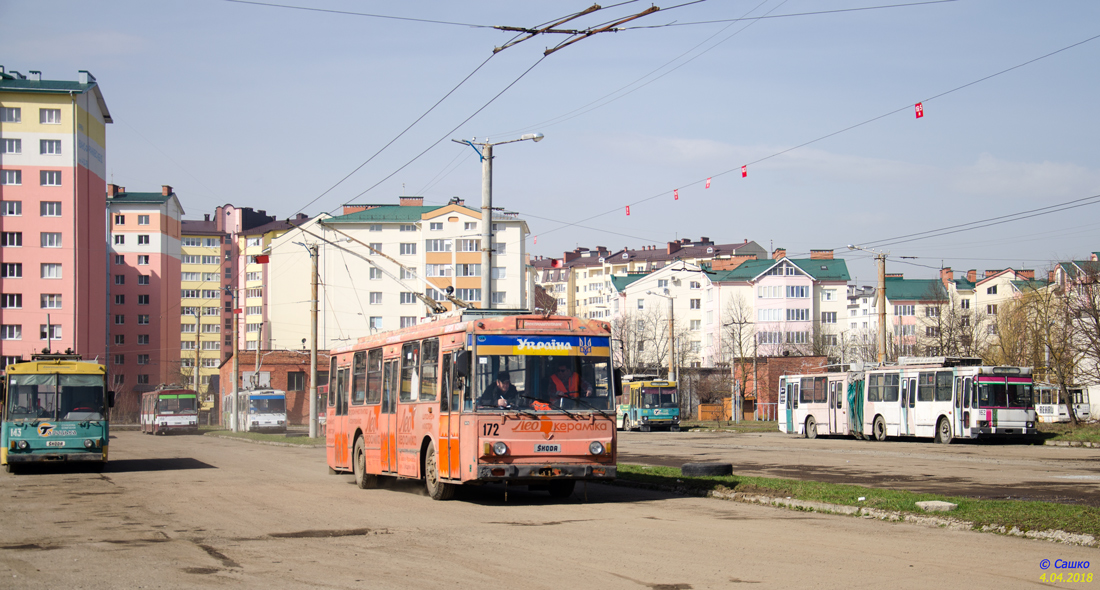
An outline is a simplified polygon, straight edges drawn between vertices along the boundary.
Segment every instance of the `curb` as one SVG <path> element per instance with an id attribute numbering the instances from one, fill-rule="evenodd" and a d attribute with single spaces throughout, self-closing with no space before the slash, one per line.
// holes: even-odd
<path id="1" fill-rule="evenodd" d="M 683 486 L 660 486 L 616 479 L 612 485 L 664 491 L 682 495 L 711 498 L 760 505 L 767 505 L 784 509 L 869 518 L 890 522 L 900 522 L 933 528 L 941 528 L 953 530 L 985 532 L 1087 547 L 1100 547 L 1100 542 L 1092 535 L 1078 534 L 1057 530 L 1023 531 L 1015 527 L 984 525 L 978 528 L 974 523 L 962 520 L 861 507 L 737 492 L 719 491 L 703 491 Z"/>
<path id="2" fill-rule="evenodd" d="M 1100 448 L 1100 443 L 1084 441 L 1044 441 L 1044 446 L 1073 447 Z"/>

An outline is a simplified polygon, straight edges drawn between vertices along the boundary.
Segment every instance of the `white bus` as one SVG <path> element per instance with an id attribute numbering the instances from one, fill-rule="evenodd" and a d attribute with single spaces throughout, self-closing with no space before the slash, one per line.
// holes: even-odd
<path id="1" fill-rule="evenodd" d="M 778 417 L 779 431 L 791 434 L 796 434 L 815 439 L 819 435 L 850 435 L 850 431 L 847 411 L 848 405 L 847 394 L 850 372 L 833 372 L 833 373 L 802 375 L 787 375 L 780 378 L 779 395 L 778 403 L 780 410 Z"/>
<path id="2" fill-rule="evenodd" d="M 286 431 L 286 404 L 284 391 L 271 389 L 258 389 L 254 390 L 239 391 L 237 407 L 238 415 L 238 427 L 241 431 L 282 433 Z"/>
<path id="3" fill-rule="evenodd" d="M 947 444 L 954 438 L 1018 438 L 1035 434 L 1036 414 L 1033 402 L 1031 369 L 1023 367 L 996 367 L 975 365 L 972 359 L 903 359 L 899 365 L 856 372 L 784 376 L 780 382 L 779 431 L 813 438 L 820 434 L 848 434 L 881 441 L 889 437 L 923 437 Z"/>
<path id="4" fill-rule="evenodd" d="M 1067 405 L 1059 402 L 1059 386 L 1045 383 L 1036 383 L 1034 387 L 1034 404 L 1039 422 L 1053 423 L 1070 421 Z M 1071 386 L 1067 388 L 1077 420 L 1084 421 L 1091 419 L 1091 411 L 1088 388 L 1080 386 Z"/>

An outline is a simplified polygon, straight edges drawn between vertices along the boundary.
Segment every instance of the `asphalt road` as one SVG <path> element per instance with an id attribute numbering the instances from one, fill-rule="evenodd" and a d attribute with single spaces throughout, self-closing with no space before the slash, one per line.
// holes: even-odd
<path id="1" fill-rule="evenodd" d="M 490 486 L 462 488 L 454 502 L 432 502 L 416 482 L 394 482 L 385 489 L 359 491 L 349 475 L 328 476 L 321 449 L 265 446 L 201 436 L 153 437 L 134 432 L 117 432 L 111 443 L 112 460 L 102 475 L 54 467 L 18 475 L 0 474 L 0 588 L 479 588 L 576 588 L 682 590 L 750 586 L 756 588 L 837 588 L 1032 587 L 1040 585 L 1041 560 L 1100 560 L 1093 549 L 1002 536 L 787 510 L 613 486 L 591 485 L 564 501 L 553 501 L 544 493 Z M 628 435 L 624 448 L 655 444 L 662 436 L 638 444 Z"/>
<path id="2" fill-rule="evenodd" d="M 712 461 L 732 463 L 736 474 L 778 477 L 991 499 L 1018 499 L 1100 506 L 1100 449 L 956 441 L 949 445 L 939 445 L 929 441 L 888 440 L 880 442 L 841 438 L 819 438 L 813 440 L 777 433 L 680 432 L 620 432 L 620 462 L 680 467 L 683 463 Z"/>

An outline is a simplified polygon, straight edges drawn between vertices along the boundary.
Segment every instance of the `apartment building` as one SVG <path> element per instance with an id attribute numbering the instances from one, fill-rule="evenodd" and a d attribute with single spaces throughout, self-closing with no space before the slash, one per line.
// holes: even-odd
<path id="1" fill-rule="evenodd" d="M 236 238 L 240 256 L 238 264 L 242 271 L 236 279 L 238 300 L 237 308 L 243 310 L 239 321 L 239 347 L 244 350 L 274 349 L 274 342 L 269 329 L 272 317 L 279 312 L 269 306 L 267 298 L 273 278 L 266 272 L 269 267 L 264 261 L 272 241 L 309 220 L 307 215 L 299 214 L 292 219 L 272 221 L 262 225 L 241 231 Z M 283 342 L 281 346 L 285 348 L 297 347 L 299 343 Z"/>
<path id="2" fill-rule="evenodd" d="M 705 236 L 696 241 L 686 238 L 667 243 L 665 247 L 647 246 L 636 249 L 624 248 L 614 252 L 602 246 L 591 249 L 579 247 L 570 252 L 565 252 L 561 259 L 536 258 L 529 263 L 535 274 L 535 283 L 541 286 L 557 300 L 559 313 L 603 320 L 611 317 L 615 293 L 611 283 L 611 276 L 650 272 L 666 267 L 675 262 L 697 265 L 723 260 L 724 268 L 732 268 L 742 261 L 767 258 L 767 252 L 757 244 L 746 239 L 741 243 L 717 244 Z"/>
<path id="3" fill-rule="evenodd" d="M 481 292 L 481 212 L 465 206 L 459 198 L 441 206 L 424 205 L 422 197 L 400 197 L 399 204 L 346 205 L 340 217 L 319 216 L 300 226 L 300 230 L 273 239 L 270 245 L 268 298 L 270 330 L 276 348 L 296 348 L 309 336 L 310 256 L 306 246 L 316 244 L 320 257 L 319 348 L 342 346 L 365 334 L 415 325 L 430 314 L 427 306 L 415 293 L 425 294 L 453 310 L 444 292 L 453 286 L 455 297 L 476 307 L 484 306 L 486 295 Z M 491 221 L 494 250 L 491 274 L 493 308 L 528 308 L 528 297 L 524 276 L 524 244 L 528 230 L 527 223 L 514 214 L 497 212 Z"/>
<path id="4" fill-rule="evenodd" d="M 209 393 L 216 393 L 211 388 L 212 381 L 217 382 L 218 368 L 223 359 L 223 351 L 230 351 L 232 334 L 231 311 L 231 297 L 226 296 L 227 288 L 233 284 L 234 274 L 222 271 L 233 267 L 232 261 L 225 261 L 225 248 L 229 245 L 229 234 L 217 228 L 217 223 L 207 213 L 202 220 L 182 220 L 181 252 L 180 313 L 180 338 L 177 348 L 180 352 L 181 374 L 189 387 L 195 389 L 204 400 Z"/>
<path id="5" fill-rule="evenodd" d="M 57 351 L 71 349 L 89 359 L 104 361 L 108 356 L 107 244 L 104 214 L 106 207 L 106 125 L 113 122 L 98 84 L 92 74 L 81 70 L 76 81 L 43 80 L 41 72 L 31 70 L 27 76 L 0 66 L 0 275 L 0 354 L 5 365 L 47 348 Z"/>
<path id="6" fill-rule="evenodd" d="M 171 186 L 163 185 L 160 192 L 129 192 L 123 187 L 109 183 L 107 197 L 109 233 L 110 281 L 108 286 L 110 354 L 109 374 L 116 391 L 142 392 L 151 390 L 161 384 L 180 383 L 180 331 L 181 229 L 182 207 Z"/>

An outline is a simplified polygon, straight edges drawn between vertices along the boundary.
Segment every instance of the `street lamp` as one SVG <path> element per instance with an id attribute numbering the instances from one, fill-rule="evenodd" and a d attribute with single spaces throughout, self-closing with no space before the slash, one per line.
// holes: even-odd
<path id="1" fill-rule="evenodd" d="M 451 140 L 457 143 L 468 145 L 477 152 L 483 165 L 482 176 L 482 237 L 481 252 L 482 278 L 481 282 L 482 300 L 482 309 L 490 309 L 492 305 L 491 279 L 492 247 L 491 241 L 492 211 L 492 150 L 494 146 L 521 141 L 530 140 L 537 142 L 541 141 L 544 137 L 542 133 L 528 133 L 516 139 L 492 143 L 488 141 L 480 142 L 473 140 Z"/>
<path id="2" fill-rule="evenodd" d="M 674 355 L 675 347 L 674 324 L 674 310 L 673 303 L 674 299 L 669 293 L 669 288 L 664 288 L 664 294 L 655 292 L 647 289 L 646 294 L 662 297 L 668 299 L 669 305 L 669 380 L 678 382 L 677 375 L 675 369 Z"/>
<path id="3" fill-rule="evenodd" d="M 878 307 L 878 349 L 877 359 L 879 364 L 885 363 L 886 354 L 886 300 L 885 277 L 885 263 L 888 253 L 865 248 L 855 245 L 850 244 L 846 247 L 850 250 L 858 250 L 867 252 L 873 254 L 877 264 L 878 272 L 878 286 L 876 295 L 876 299 Z"/>

